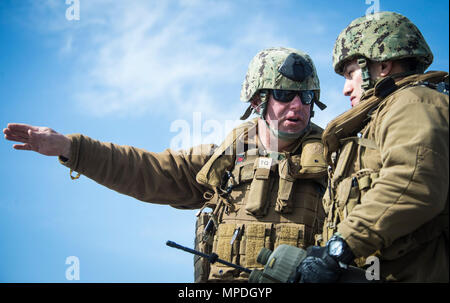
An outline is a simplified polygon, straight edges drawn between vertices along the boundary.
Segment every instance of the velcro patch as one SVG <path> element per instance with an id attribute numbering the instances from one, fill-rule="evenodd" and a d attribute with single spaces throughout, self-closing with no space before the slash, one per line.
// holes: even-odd
<path id="1" fill-rule="evenodd" d="M 269 169 L 270 171 L 272 163 L 273 159 L 271 158 L 263 157 L 259 157 L 258 160 L 257 168 L 262 168 Z"/>

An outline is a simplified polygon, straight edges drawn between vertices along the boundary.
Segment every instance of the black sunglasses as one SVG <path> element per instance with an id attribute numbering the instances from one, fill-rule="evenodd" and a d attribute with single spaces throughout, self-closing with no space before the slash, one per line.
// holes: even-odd
<path id="1" fill-rule="evenodd" d="M 301 101 L 303 105 L 309 105 L 313 102 L 314 96 L 314 91 L 310 90 L 303 90 L 299 91 L 293 90 L 282 90 L 275 89 L 271 90 L 273 96 L 275 100 L 286 103 L 290 102 L 294 99 L 296 95 L 299 95 Z"/>

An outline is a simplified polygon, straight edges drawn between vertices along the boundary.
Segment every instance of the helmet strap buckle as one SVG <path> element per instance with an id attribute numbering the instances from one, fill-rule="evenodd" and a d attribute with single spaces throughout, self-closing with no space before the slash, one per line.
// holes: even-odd
<path id="1" fill-rule="evenodd" d="M 366 58 L 358 58 L 357 60 L 357 64 L 360 66 L 362 75 L 362 82 L 361 86 L 364 91 L 365 91 L 373 87 L 373 82 L 371 79 L 370 73 L 369 71 L 368 62 Z"/>
<path id="2" fill-rule="evenodd" d="M 240 120 L 245 120 L 251 115 L 253 111 L 257 112 L 257 114 L 263 118 L 264 118 L 265 114 L 266 103 L 268 100 L 268 91 L 266 90 L 261 90 L 259 93 L 259 97 L 261 101 L 261 103 L 255 108 L 253 104 L 250 104 L 243 115 L 240 118 Z"/>

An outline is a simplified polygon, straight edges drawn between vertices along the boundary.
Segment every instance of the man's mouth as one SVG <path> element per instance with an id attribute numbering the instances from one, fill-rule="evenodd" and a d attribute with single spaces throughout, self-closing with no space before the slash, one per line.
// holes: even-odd
<path id="1" fill-rule="evenodd" d="M 290 117 L 285 119 L 285 126 L 290 127 L 296 127 L 300 124 L 302 120 L 301 121 L 300 117 Z"/>

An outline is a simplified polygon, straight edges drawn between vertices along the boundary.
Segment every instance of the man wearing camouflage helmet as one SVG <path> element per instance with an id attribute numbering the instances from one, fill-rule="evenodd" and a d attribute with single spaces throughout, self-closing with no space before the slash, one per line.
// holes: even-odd
<path id="1" fill-rule="evenodd" d="M 359 266 L 364 266 L 369 255 L 378 258 L 381 278 L 388 281 L 411 282 L 449 282 L 448 230 L 449 152 L 449 117 L 448 72 L 423 72 L 433 61 L 432 52 L 417 27 L 404 16 L 391 12 L 381 12 L 368 17 L 362 17 L 353 21 L 337 38 L 333 54 L 333 63 L 335 71 L 346 78 L 343 93 L 350 98 L 352 108 L 329 123 L 323 134 L 325 157 L 330 166 L 328 187 L 323 200 L 324 208 L 327 214 L 322 234 L 317 238 L 322 246 L 308 248 L 308 256 L 299 267 L 303 282 L 333 282 L 338 279 L 341 269 L 354 262 Z"/>
<path id="2" fill-rule="evenodd" d="M 246 120 L 254 110 L 258 117 L 242 124 L 232 131 L 220 146 L 204 145 L 180 152 L 169 149 L 161 153 L 153 153 L 132 147 L 99 142 L 81 134 L 64 136 L 48 128 L 42 128 L 21 124 L 9 124 L 4 131 L 7 139 L 24 143 L 13 147 L 17 149 L 33 150 L 42 154 L 58 156 L 62 164 L 77 172 L 86 176 L 105 186 L 143 201 L 170 205 L 182 209 L 202 209 L 198 213 L 196 240 L 196 248 L 207 253 L 215 252 L 222 259 L 251 268 L 262 268 L 255 260 L 262 246 L 271 249 L 281 244 L 288 244 L 303 247 L 313 244 L 314 234 L 320 232 L 324 217 L 321 200 L 326 184 L 326 165 L 323 158 L 322 129 L 310 122 L 315 103 L 323 110 L 324 106 L 319 100 L 320 87 L 315 68 L 309 56 L 301 51 L 285 48 L 271 48 L 259 52 L 251 62 L 242 88 L 241 99 L 251 104 L 241 119 Z M 210 266 L 204 259 L 195 258 L 195 281 L 247 281 L 249 275 L 216 263 Z M 211 208 L 211 212 L 203 212 L 206 207 Z"/>

